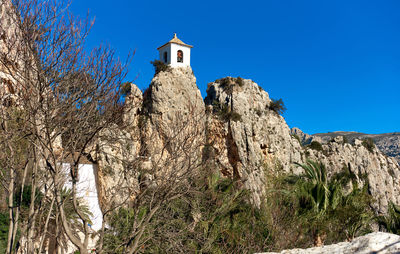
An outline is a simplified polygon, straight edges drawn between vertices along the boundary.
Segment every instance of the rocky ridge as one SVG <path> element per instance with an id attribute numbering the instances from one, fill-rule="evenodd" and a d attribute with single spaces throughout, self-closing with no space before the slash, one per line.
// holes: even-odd
<path id="1" fill-rule="evenodd" d="M 313 134 L 312 137 L 320 138 L 324 143 L 329 142 L 333 138 L 338 136 L 342 136 L 346 137 L 349 142 L 353 143 L 355 139 L 361 139 L 369 138 L 373 139 L 375 143 L 379 149 L 381 151 L 388 156 L 394 157 L 400 164 L 400 134 L 399 132 L 379 134 L 369 134 L 354 132 L 333 132 L 329 133 L 323 133 Z"/>
<path id="2" fill-rule="evenodd" d="M 134 168 L 127 168 L 127 165 L 135 165 L 140 168 L 155 168 L 175 170 L 182 167 L 189 160 L 178 157 L 183 140 L 191 140 L 190 145 L 185 148 L 192 161 L 200 160 L 212 162 L 224 176 L 237 180 L 246 188 L 251 190 L 254 204 L 259 205 L 263 197 L 266 181 L 265 168 L 277 172 L 294 173 L 298 174 L 303 171 L 293 163 L 303 163 L 309 158 L 321 161 L 326 165 L 330 175 L 345 169 L 355 174 L 361 186 L 368 181 L 371 194 L 378 198 L 374 208 L 379 213 L 386 213 L 389 201 L 399 203 L 400 183 L 400 169 L 394 159 L 386 156 L 377 149 L 371 152 L 358 141 L 353 145 L 345 143 L 343 139 L 335 138 L 334 142 L 324 143 L 319 151 L 302 144 L 318 138 L 305 135 L 299 129 L 291 131 L 283 118 L 271 108 L 271 100 L 267 92 L 251 80 L 229 77 L 217 80 L 209 84 L 204 102 L 196 85 L 196 80 L 190 67 L 186 68 L 173 68 L 155 75 L 149 87 L 142 95 L 139 89 L 133 85 L 131 94 L 126 101 L 127 112 L 125 117 L 129 123 L 128 133 L 122 133 L 118 136 L 129 135 L 133 141 L 132 146 L 136 148 L 131 150 L 129 155 L 115 155 L 118 151 L 108 151 L 116 157 L 123 158 L 131 158 L 131 163 L 120 163 L 118 167 L 114 167 L 114 175 L 118 177 L 124 176 L 123 172 L 135 172 Z M 135 175 L 131 173 L 131 177 L 136 177 L 137 181 L 136 188 L 133 180 L 124 185 L 139 191 L 139 182 L 145 178 L 149 181 L 156 176 Z M 99 176 L 104 170 L 101 164 L 113 165 L 102 162 L 103 158 L 99 156 Z M 109 181 L 120 182 L 115 179 L 103 177 L 103 184 Z M 115 194 L 104 194 L 104 202 Z M 177 156 L 172 164 L 167 160 L 173 155 Z M 123 144 L 121 148 L 131 145 Z"/>

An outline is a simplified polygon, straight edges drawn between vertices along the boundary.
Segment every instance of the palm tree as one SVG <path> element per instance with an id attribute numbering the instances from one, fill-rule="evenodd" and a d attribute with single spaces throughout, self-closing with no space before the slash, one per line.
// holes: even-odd
<path id="1" fill-rule="evenodd" d="M 294 163 L 303 168 L 306 173 L 300 177 L 305 179 L 306 181 L 300 184 L 300 196 L 312 202 L 313 206 L 317 213 L 322 213 L 326 211 L 330 202 L 329 198 L 331 193 L 328 182 L 325 165 L 308 159 L 305 164 Z M 334 190 L 334 188 L 331 189 Z"/>

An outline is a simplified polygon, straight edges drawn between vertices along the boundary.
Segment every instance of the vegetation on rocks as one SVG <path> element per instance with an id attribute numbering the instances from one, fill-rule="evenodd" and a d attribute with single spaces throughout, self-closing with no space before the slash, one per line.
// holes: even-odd
<path id="1" fill-rule="evenodd" d="M 317 151 L 323 151 L 323 149 L 322 144 L 317 141 L 313 141 L 307 146 L 310 148 Z"/>
<path id="2" fill-rule="evenodd" d="M 277 113 L 277 114 L 281 115 L 285 112 L 287 108 L 286 108 L 282 99 L 277 99 L 279 100 L 272 99 L 272 100 L 269 106 L 269 109 Z"/>
<path id="3" fill-rule="evenodd" d="M 272 189 L 267 197 L 268 208 L 271 219 L 270 231 L 272 235 L 273 247 L 276 250 L 295 248 L 303 248 L 321 244 L 323 243 L 327 244 L 350 239 L 357 236 L 362 235 L 371 231 L 370 226 L 375 216 L 370 208 L 372 197 L 368 194 L 367 187 L 358 188 L 355 180 L 345 175 L 336 175 L 327 180 L 327 177 L 324 165 L 313 161 L 307 161 L 307 163 L 301 165 L 306 172 L 303 176 L 285 175 L 277 177 L 272 176 L 269 188 Z M 347 194 L 345 193 L 346 187 L 349 182 L 354 182 L 353 189 Z"/>
<path id="4" fill-rule="evenodd" d="M 214 101 L 213 106 L 213 110 L 214 112 L 222 121 L 227 122 L 231 120 L 235 122 L 237 121 L 241 121 L 241 116 L 240 114 L 236 112 L 231 110 L 228 105 L 219 103 L 218 101 Z"/>
<path id="5" fill-rule="evenodd" d="M 392 202 L 389 205 L 389 210 L 387 215 L 378 217 L 378 223 L 387 231 L 391 233 L 400 235 L 400 207 Z"/>
<path id="6" fill-rule="evenodd" d="M 159 60 L 155 60 L 150 62 L 154 67 L 155 71 L 155 74 L 159 74 L 158 73 L 170 70 L 171 67 L 163 62 Z"/>
<path id="7" fill-rule="evenodd" d="M 297 247 L 308 247 L 324 243 L 328 244 L 343 240 L 347 240 L 371 232 L 370 226 L 374 218 L 370 205 L 372 198 L 368 193 L 366 185 L 362 188 L 357 187 L 355 179 L 345 174 L 338 174 L 328 179 L 326 174 L 326 170 L 323 164 L 309 160 L 306 164 L 301 165 L 305 172 L 302 176 L 269 174 L 265 200 L 259 209 L 249 203 L 249 192 L 240 187 L 240 183 L 227 178 L 223 178 L 216 172 L 207 174 L 203 177 L 191 180 L 192 189 L 180 198 L 164 204 L 153 217 L 146 228 L 141 247 L 142 253 L 251 253 L 262 251 L 280 250 Z M 130 231 L 126 229 L 135 223 L 133 215 L 136 209 L 143 216 L 149 211 L 143 207 L 122 208 L 112 214 L 109 221 L 109 228 L 106 232 L 104 243 L 105 253 L 125 253 L 124 245 L 129 239 Z M 354 185 L 352 190 L 346 192 L 346 187 L 351 181 Z"/>
<path id="8" fill-rule="evenodd" d="M 369 152 L 373 152 L 374 150 L 375 145 L 373 139 L 371 138 L 366 138 L 362 140 L 362 144 Z"/>

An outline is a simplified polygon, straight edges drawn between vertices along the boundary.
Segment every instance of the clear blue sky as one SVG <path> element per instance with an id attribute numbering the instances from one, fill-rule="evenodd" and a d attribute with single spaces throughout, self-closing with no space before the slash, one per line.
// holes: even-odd
<path id="1" fill-rule="evenodd" d="M 156 48 L 172 38 L 173 32 L 177 32 L 179 39 L 194 46 L 191 59 L 198 86 L 205 97 L 206 84 L 224 76 L 238 76 L 254 80 L 268 92 L 271 98 L 282 98 L 288 108 L 284 116 L 290 127 L 298 127 L 308 133 L 335 131 L 358 131 L 368 133 L 400 132 L 400 0 L 338 0 L 332 1 L 310 0 L 249 0 L 245 1 L 205 0 L 200 1 L 176 0 L 171 1 L 97 0 L 74 0 L 71 9 L 76 15 L 85 16 L 88 10 L 91 17 L 97 18 L 88 42 L 89 46 L 107 43 L 117 50 L 122 59 L 132 50 L 136 50 L 127 80 L 133 80 L 143 91 L 150 83 L 154 71 L 150 61 L 159 57 Z"/>

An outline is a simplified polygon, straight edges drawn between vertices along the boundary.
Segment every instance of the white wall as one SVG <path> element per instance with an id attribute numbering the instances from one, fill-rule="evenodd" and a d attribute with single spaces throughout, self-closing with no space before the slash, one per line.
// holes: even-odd
<path id="1" fill-rule="evenodd" d="M 173 43 L 171 43 L 158 50 L 160 51 L 159 52 L 160 61 L 164 62 L 164 52 L 167 52 L 168 56 L 168 60 L 167 64 L 168 64 L 172 67 L 179 67 L 190 66 L 190 54 L 191 48 L 189 47 Z M 178 50 L 182 50 L 183 54 L 183 63 L 178 63 L 177 60 L 177 54 Z"/>
<path id="2" fill-rule="evenodd" d="M 171 65 L 173 67 L 177 67 L 190 66 L 190 47 L 180 45 L 173 43 L 171 45 L 171 56 L 172 54 Z M 177 60 L 177 54 L 178 50 L 182 50 L 183 54 L 183 63 L 178 63 Z"/>
<path id="3" fill-rule="evenodd" d="M 95 178 L 95 174 L 93 165 L 89 164 L 80 164 L 79 171 L 78 175 L 79 177 L 77 185 L 77 196 L 83 199 L 85 203 L 88 207 L 93 216 L 89 216 L 92 222 L 91 228 L 96 231 L 100 230 L 102 226 L 102 213 L 99 204 Z M 64 170 L 68 175 L 69 169 L 69 164 L 64 163 L 63 166 Z M 69 181 L 66 185 L 67 188 L 71 189 L 72 185 Z"/>
<path id="4" fill-rule="evenodd" d="M 165 63 L 164 60 L 164 52 L 167 52 L 167 63 L 165 64 L 170 64 L 171 62 L 171 53 L 170 55 L 171 49 L 171 44 L 169 44 L 165 46 L 159 50 L 159 57 L 160 61 L 161 61 Z"/>

